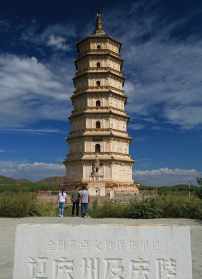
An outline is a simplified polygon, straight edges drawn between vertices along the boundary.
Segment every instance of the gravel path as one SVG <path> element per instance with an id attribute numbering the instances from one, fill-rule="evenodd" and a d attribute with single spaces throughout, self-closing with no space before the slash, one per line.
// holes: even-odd
<path id="1" fill-rule="evenodd" d="M 193 279 L 202 279 L 202 221 L 198 221 L 186 219 L 153 219 L 143 220 L 121 219 L 96 219 L 86 218 L 84 219 L 76 217 L 74 218 L 44 218 L 22 218 L 18 219 L 6 218 L 0 218 L 0 279 L 12 279 L 13 260 L 14 252 L 14 242 L 16 225 L 23 223 L 52 223 L 75 224 L 118 224 L 133 225 L 137 226 L 142 225 L 187 225 L 191 227 L 192 258 L 193 268 Z"/>

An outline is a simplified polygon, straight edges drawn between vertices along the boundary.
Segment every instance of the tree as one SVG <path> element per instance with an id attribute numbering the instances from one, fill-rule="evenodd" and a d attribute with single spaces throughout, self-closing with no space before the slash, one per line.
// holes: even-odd
<path id="1" fill-rule="evenodd" d="M 199 186 L 202 186 L 202 177 L 197 177 L 196 179 Z"/>
<path id="2" fill-rule="evenodd" d="M 202 177 L 198 177 L 197 179 L 196 177 L 197 182 L 199 187 L 198 186 L 197 193 L 198 197 L 202 199 Z"/>

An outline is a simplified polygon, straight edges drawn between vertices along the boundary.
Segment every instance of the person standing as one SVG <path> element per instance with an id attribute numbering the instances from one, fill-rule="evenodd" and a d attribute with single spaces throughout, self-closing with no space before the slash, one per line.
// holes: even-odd
<path id="1" fill-rule="evenodd" d="M 81 208 L 81 217 L 85 217 L 88 211 L 88 205 L 90 200 L 89 195 L 89 194 L 88 190 L 86 186 L 83 186 L 81 191 L 80 192 Z"/>
<path id="2" fill-rule="evenodd" d="M 75 210 L 76 208 L 76 216 L 79 216 L 79 210 L 80 198 L 80 194 L 77 190 L 75 191 L 71 194 L 72 210 L 72 216 L 74 216 Z"/>
<path id="3" fill-rule="evenodd" d="M 65 189 L 61 189 L 61 190 L 58 195 L 58 199 L 59 211 L 59 217 L 64 217 L 64 210 L 67 197 L 67 195 L 65 191 L 63 190 Z"/>

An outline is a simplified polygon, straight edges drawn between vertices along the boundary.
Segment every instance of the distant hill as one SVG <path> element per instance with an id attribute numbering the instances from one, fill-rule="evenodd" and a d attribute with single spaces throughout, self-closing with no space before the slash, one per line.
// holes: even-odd
<path id="1" fill-rule="evenodd" d="M 61 184 L 63 184 L 64 177 L 62 176 L 58 176 L 48 177 L 35 182 L 31 181 L 27 179 L 16 179 L 4 176 L 0 176 L 0 194 L 4 192 L 28 192 L 49 191 L 58 191 L 60 183 Z M 200 187 L 188 185 L 185 185 L 181 184 L 183 185 L 167 186 L 157 186 L 159 187 L 152 186 L 148 186 L 140 185 L 140 190 L 147 191 L 154 191 L 159 193 L 157 194 L 163 194 L 175 192 L 175 193 L 180 192 L 181 193 L 190 191 L 193 192 L 197 192 Z"/>
<path id="2" fill-rule="evenodd" d="M 4 176 L 0 176 L 0 185 L 5 185 L 10 184 L 8 185 L 12 184 L 16 184 L 17 182 L 15 179 Z"/>
<path id="3" fill-rule="evenodd" d="M 21 185 L 23 186 L 29 184 L 29 185 L 34 184 L 33 182 L 27 179 L 16 179 L 4 176 L 0 176 L 0 187 L 3 186 L 21 186 Z"/>
<path id="4" fill-rule="evenodd" d="M 4 176 L 0 176 L 0 193 L 7 192 L 7 191 L 12 192 L 17 192 L 21 191 L 26 192 L 33 192 L 50 190 L 54 191 L 58 190 L 58 187 L 63 178 L 59 177 L 49 177 L 45 179 L 35 182 L 33 182 L 27 179 L 15 179 L 8 177 Z"/>
<path id="5" fill-rule="evenodd" d="M 40 184 L 52 186 L 56 186 L 62 183 L 63 181 L 63 177 L 57 176 L 52 176 L 54 177 L 49 177 L 38 181 L 35 183 Z"/>
<path id="6" fill-rule="evenodd" d="M 34 182 L 27 179 L 16 179 L 4 176 L 0 176 L 0 186 L 13 185 L 23 185 L 21 186 L 28 185 L 34 185 L 39 186 L 37 185 L 52 186 L 57 186 L 62 183 L 63 177 L 56 176 L 50 177 L 48 177 L 44 179 L 39 180 Z"/>
<path id="7" fill-rule="evenodd" d="M 16 179 L 16 182 L 19 183 L 23 184 L 30 183 L 35 183 L 27 179 Z"/>
<path id="8" fill-rule="evenodd" d="M 30 181 L 31 180 L 25 179 L 16 179 L 4 176 L 0 176 L 0 184 L 21 184 L 30 183 L 34 183 Z"/>

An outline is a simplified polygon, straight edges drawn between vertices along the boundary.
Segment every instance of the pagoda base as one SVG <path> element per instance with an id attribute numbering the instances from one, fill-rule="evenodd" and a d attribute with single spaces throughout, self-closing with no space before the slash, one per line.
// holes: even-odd
<path id="1" fill-rule="evenodd" d="M 90 196 L 91 196 L 95 197 L 96 196 L 113 198 L 116 193 L 122 194 L 120 193 L 127 194 L 137 194 L 139 193 L 138 184 L 134 183 L 128 184 L 130 183 L 114 182 L 96 181 L 84 182 L 80 181 L 76 182 L 67 181 L 64 176 L 63 182 L 61 186 L 65 189 L 65 191 L 69 192 L 80 189 L 84 186 L 86 186 L 89 192 Z"/>

